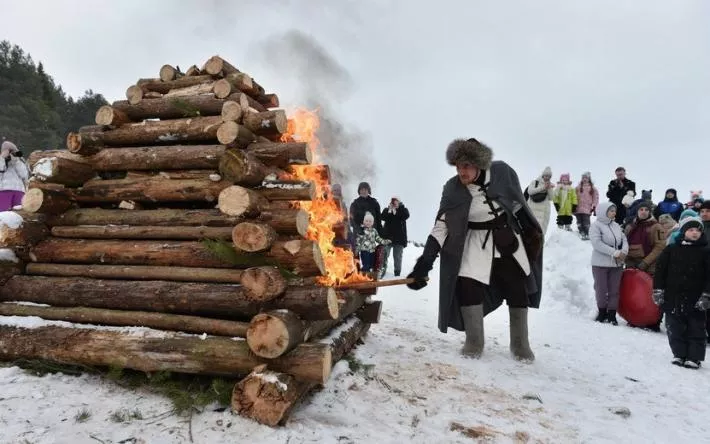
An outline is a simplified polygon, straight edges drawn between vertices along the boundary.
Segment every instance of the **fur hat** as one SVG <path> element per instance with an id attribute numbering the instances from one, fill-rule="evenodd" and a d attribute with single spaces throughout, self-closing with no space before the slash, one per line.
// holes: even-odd
<path id="1" fill-rule="evenodd" d="M 688 229 L 692 228 L 696 228 L 702 232 L 704 230 L 704 226 L 702 220 L 697 217 L 688 217 L 680 221 L 680 230 L 682 237 Z"/>
<path id="2" fill-rule="evenodd" d="M 364 190 L 365 188 L 370 196 L 372 193 L 369 183 L 365 182 L 361 182 L 358 186 L 358 188 L 357 190 L 359 195 L 360 190 L 364 188 Z"/>
<path id="3" fill-rule="evenodd" d="M 671 215 L 666 213 L 667 214 L 661 214 L 658 218 L 658 222 L 663 225 L 667 224 L 674 225 L 675 225 L 675 221 Z"/>
<path id="4" fill-rule="evenodd" d="M 492 150 L 487 146 L 474 138 L 466 139 L 456 139 L 449 144 L 446 151 L 446 159 L 448 164 L 454 166 L 460 162 L 469 162 L 480 169 L 486 170 L 490 168 L 492 162 L 493 154 Z"/>
<path id="5" fill-rule="evenodd" d="M 641 197 L 643 200 L 647 200 L 648 201 L 652 200 L 652 190 L 642 190 Z"/>

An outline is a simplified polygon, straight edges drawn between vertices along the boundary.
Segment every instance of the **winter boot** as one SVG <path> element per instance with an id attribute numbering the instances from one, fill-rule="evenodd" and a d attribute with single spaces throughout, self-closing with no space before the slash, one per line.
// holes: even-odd
<path id="1" fill-rule="evenodd" d="M 616 316 L 616 310 L 608 310 L 607 315 L 607 322 L 615 326 L 619 324 L 618 323 Z"/>
<path id="2" fill-rule="evenodd" d="M 685 360 L 684 358 L 676 357 L 675 356 L 671 362 L 673 365 L 680 366 L 684 366 Z"/>
<path id="3" fill-rule="evenodd" d="M 531 362 L 536 358 L 530 347 L 528 337 L 528 308 L 523 308 L 509 307 L 510 325 L 510 349 L 516 360 Z"/>
<path id="4" fill-rule="evenodd" d="M 598 309 L 598 314 L 596 318 L 595 319 L 596 322 L 603 322 L 606 320 L 607 316 L 607 309 L 599 308 Z"/>
<path id="5" fill-rule="evenodd" d="M 700 369 L 701 365 L 700 361 L 689 360 L 685 360 L 687 361 L 684 361 L 683 365 L 685 368 L 694 369 Z"/>
<path id="6" fill-rule="evenodd" d="M 483 306 L 482 303 L 478 305 L 464 306 L 461 307 L 461 312 L 463 319 L 465 329 L 466 339 L 461 352 L 464 356 L 475 358 L 479 358 L 482 353 L 484 346 Z"/>

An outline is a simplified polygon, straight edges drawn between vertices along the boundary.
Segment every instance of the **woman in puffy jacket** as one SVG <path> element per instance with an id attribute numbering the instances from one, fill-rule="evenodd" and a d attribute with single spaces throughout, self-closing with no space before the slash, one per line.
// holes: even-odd
<path id="1" fill-rule="evenodd" d="M 622 229 L 615 220 L 617 208 L 615 204 L 610 202 L 603 202 L 596 208 L 597 218 L 590 228 L 590 238 L 593 249 L 591 260 L 595 291 L 598 309 L 597 322 L 607 322 L 617 326 L 616 312 L 619 300 L 619 293 L 625 258 L 629 250 L 629 245 Z"/>
<path id="2" fill-rule="evenodd" d="M 15 144 L 9 141 L 4 141 L 0 147 L 0 211 L 7 211 L 19 206 L 24 195 L 29 177 L 29 170 L 23 159 L 21 153 Z"/>

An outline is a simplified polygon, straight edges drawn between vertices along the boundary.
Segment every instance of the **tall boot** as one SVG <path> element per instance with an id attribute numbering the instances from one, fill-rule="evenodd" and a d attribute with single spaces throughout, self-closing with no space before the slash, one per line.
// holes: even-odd
<path id="1" fill-rule="evenodd" d="M 536 358 L 530 347 L 528 337 L 528 308 L 523 308 L 509 307 L 510 325 L 510 349 L 516 360 L 532 362 Z"/>
<path id="2" fill-rule="evenodd" d="M 607 309 L 603 308 L 598 308 L 598 314 L 596 318 L 595 319 L 596 322 L 605 322 L 607 318 Z"/>
<path id="3" fill-rule="evenodd" d="M 465 356 L 476 358 L 481 356 L 484 346 L 483 306 L 483 304 L 478 305 L 462 306 L 461 311 L 463 319 L 466 337 L 461 353 Z"/>
<path id="4" fill-rule="evenodd" d="M 619 324 L 618 323 L 616 316 L 616 310 L 608 310 L 607 315 L 607 321 L 611 324 L 615 326 Z"/>

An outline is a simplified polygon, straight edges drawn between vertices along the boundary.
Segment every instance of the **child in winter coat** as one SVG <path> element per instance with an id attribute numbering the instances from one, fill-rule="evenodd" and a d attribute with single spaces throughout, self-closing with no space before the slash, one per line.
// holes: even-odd
<path id="1" fill-rule="evenodd" d="M 356 244 L 358 254 L 359 252 L 361 263 L 361 271 L 365 273 L 372 272 L 375 264 L 375 253 L 378 245 L 387 245 L 391 243 L 391 241 L 382 238 L 374 226 L 375 220 L 373 215 L 369 211 L 365 213 L 363 220 L 362 232 L 357 235 Z"/>
<path id="2" fill-rule="evenodd" d="M 597 218 L 590 228 L 590 237 L 593 250 L 591 261 L 594 281 L 594 286 L 598 309 L 597 322 L 607 322 L 617 326 L 616 312 L 619 300 L 619 292 L 623 270 L 624 260 L 629 250 L 629 245 L 621 228 L 615 220 L 617 210 L 616 205 L 610 202 L 602 202 L 597 209 Z"/>
<path id="3" fill-rule="evenodd" d="M 573 220 L 572 215 L 576 212 L 577 206 L 577 195 L 575 190 L 572 186 L 569 173 L 566 173 L 561 175 L 558 185 L 554 193 L 553 202 L 556 210 L 558 214 L 557 219 L 557 224 L 560 229 L 564 228 L 568 231 L 571 231 L 571 225 Z"/>
<path id="4" fill-rule="evenodd" d="M 698 370 L 705 356 L 706 342 L 706 312 L 710 307 L 710 252 L 707 241 L 703 235 L 703 222 L 698 218 L 686 218 L 681 221 L 680 237 L 678 242 L 665 248 L 658 260 L 657 272 L 654 278 L 654 302 L 662 307 L 666 315 L 666 328 L 668 333 L 669 343 L 673 356 L 672 364 Z"/>
<path id="5" fill-rule="evenodd" d="M 676 225 L 671 232 L 667 237 L 666 245 L 674 244 L 677 240 L 680 233 L 680 225 Z M 691 209 L 687 209 L 682 211 L 680 218 L 682 220 L 687 218 L 698 217 L 698 213 Z"/>
<path id="6" fill-rule="evenodd" d="M 637 268 L 652 275 L 655 273 L 656 260 L 666 245 L 666 237 L 661 226 L 652 214 L 651 204 L 647 200 L 638 205 L 636 216 L 634 220 L 625 228 L 625 232 L 629 245 L 629 252 L 626 258 L 626 263 L 627 267 Z"/>
<path id="7" fill-rule="evenodd" d="M 667 241 L 671 234 L 674 230 L 679 229 L 679 225 L 674 219 L 671 214 L 666 213 L 662 214 L 658 217 L 658 221 L 661 225 L 664 230 L 664 234 Z"/>
<path id="8" fill-rule="evenodd" d="M 597 189 L 594 185 L 591 179 L 591 173 L 584 172 L 580 182 L 576 189 L 577 202 L 578 202 L 575 214 L 577 221 L 578 230 L 583 240 L 589 240 L 590 217 L 594 212 L 599 202 L 599 193 Z"/>
<path id="9" fill-rule="evenodd" d="M 628 207 L 627 216 L 624 221 L 624 226 L 630 224 L 636 217 L 638 208 L 641 204 L 645 202 L 650 206 L 652 214 L 655 215 L 656 211 L 656 208 L 652 200 L 652 190 L 642 190 L 641 199 L 636 200 Z"/>

